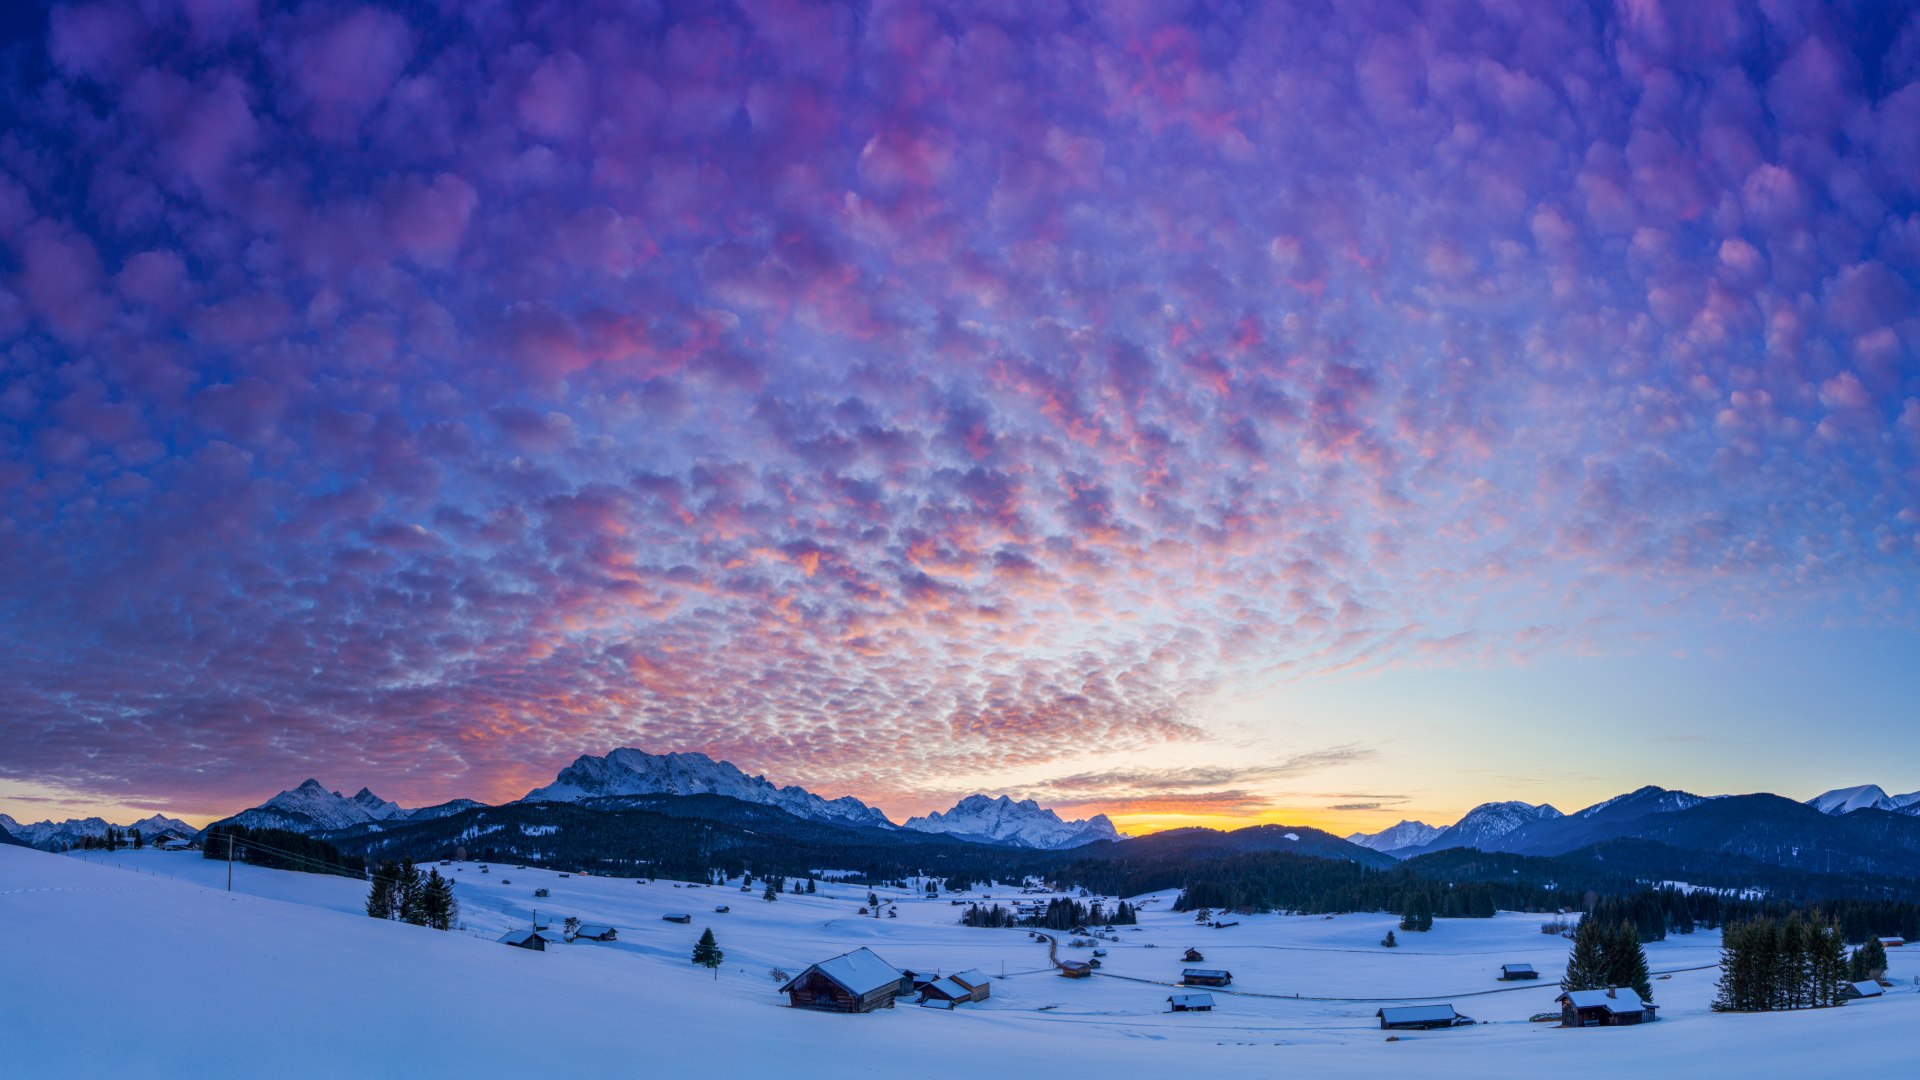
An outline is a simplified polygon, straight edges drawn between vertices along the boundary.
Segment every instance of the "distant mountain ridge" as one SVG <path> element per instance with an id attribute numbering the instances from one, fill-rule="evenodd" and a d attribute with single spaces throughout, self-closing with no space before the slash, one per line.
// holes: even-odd
<path id="1" fill-rule="evenodd" d="M 1889 795 L 1881 786 L 1869 784 L 1829 791 L 1808 800 L 1806 804 L 1824 813 L 1842 815 L 1863 809 L 1874 809 L 1920 816 L 1920 791 L 1899 795 Z"/>
<path id="2" fill-rule="evenodd" d="M 25 845 L 45 849 L 73 846 L 90 837 L 96 839 L 103 838 L 110 827 L 125 832 L 137 829 L 145 839 L 169 832 L 182 837 L 193 837 L 200 831 L 186 822 L 156 814 L 125 825 L 114 824 L 98 817 L 92 817 L 56 822 L 49 820 L 23 825 L 6 814 L 0 814 L 0 828 Z"/>
<path id="3" fill-rule="evenodd" d="M 379 797 L 364 787 L 350 798 L 328 789 L 314 779 L 308 779 L 296 787 L 281 792 L 259 806 L 242 811 L 213 824 L 280 829 L 303 833 L 325 832 L 373 822 L 425 820 L 449 815 L 481 804 L 473 800 L 458 799 L 431 807 L 407 809 Z"/>
<path id="4" fill-rule="evenodd" d="M 671 753 L 656 755 L 632 748 L 620 748 L 602 757 L 583 755 L 559 773 L 554 783 L 530 791 L 520 802 L 574 802 L 607 796 L 719 794 L 748 802 L 778 807 L 806 820 L 887 829 L 899 828 L 883 813 L 849 796 L 829 801 L 797 786 L 778 787 L 763 776 L 749 776 L 728 761 L 717 762 L 703 753 Z"/>
<path id="5" fill-rule="evenodd" d="M 1433 841 L 1443 830 L 1439 827 L 1412 820 L 1402 820 L 1393 826 L 1372 834 L 1357 832 L 1344 837 L 1348 842 L 1384 853 L 1396 852 L 1402 849 L 1421 847 Z"/>
<path id="6" fill-rule="evenodd" d="M 951 810 L 908 819 L 903 828 L 922 832 L 941 833 L 979 842 L 1016 845 L 1047 850 L 1060 850 L 1102 841 L 1114 841 L 1124 838 L 1104 814 L 1077 821 L 1064 821 L 1054 810 L 1042 808 L 1032 799 L 1017 802 L 1004 795 L 993 798 L 977 794 L 961 799 Z"/>

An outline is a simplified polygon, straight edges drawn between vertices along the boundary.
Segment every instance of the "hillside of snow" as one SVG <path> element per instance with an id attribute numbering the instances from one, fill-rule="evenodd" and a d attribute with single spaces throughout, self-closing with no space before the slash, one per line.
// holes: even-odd
<path id="1" fill-rule="evenodd" d="M 948 899 L 882 889 L 899 918 L 860 917 L 867 889 L 823 881 L 820 894 L 763 902 L 755 892 L 575 876 L 469 863 L 441 868 L 457 881 L 465 931 L 441 933 L 363 917 L 361 882 L 239 866 L 230 895 L 223 863 L 184 853 L 126 852 L 60 856 L 0 847 L 0 919 L 23 932 L 0 936 L 0 1015 L 7 1017 L 6 1072 L 38 1078 L 406 1075 L 428 1077 L 632 1076 L 729 1077 L 767 1073 L 804 1079 L 910 1073 L 926 1078 L 1066 1074 L 1112 1076 L 1475 1076 L 1496 1060 L 1504 1070 L 1571 1078 L 1646 1074 L 1804 1077 L 1829 1072 L 1835 1060 L 1864 1075 L 1902 1075 L 1911 1068 L 1911 1031 L 1920 1014 L 1909 961 L 1895 951 L 1893 976 L 1903 984 L 1886 998 L 1818 1012 L 1745 1016 L 1711 1014 L 1717 940 L 1705 932 L 1649 946 L 1663 1020 L 1646 1028 L 1570 1031 L 1525 1022 L 1551 1005 L 1567 942 L 1538 932 L 1538 915 L 1440 921 L 1430 934 L 1401 934 L 1401 949 L 1378 948 L 1392 916 L 1246 916 L 1231 930 L 1209 930 L 1168 909 L 1173 894 L 1142 897 L 1141 929 L 1120 931 L 1095 979 L 1058 979 L 1025 931 L 960 928 Z M 776 965 L 789 971 L 864 945 L 895 965 L 952 972 L 975 966 L 994 978 L 991 1000 L 948 1013 L 905 1006 L 861 1017 L 786 1009 L 767 972 Z M 504 929 L 527 925 L 537 902 L 543 923 L 569 915 L 618 927 L 619 940 L 525 952 L 493 942 Z M 1480 1026 L 1384 1038 L 1372 1013 L 1383 1004 L 1432 995 L 1452 1002 Z M 1216 990 L 1211 1014 L 1165 1012 L 1187 945 L 1234 974 L 1233 993 Z M 695 938 L 710 926 L 728 957 L 716 978 L 686 962 Z M 1496 983 L 1497 965 L 1522 960 L 1543 970 L 1539 985 Z M 154 1002 L 191 1002 L 193 1021 Z M 85 1016 L 113 1016 L 114 1023 L 74 1027 Z M 673 911 L 694 915 L 686 926 L 661 921 Z"/>

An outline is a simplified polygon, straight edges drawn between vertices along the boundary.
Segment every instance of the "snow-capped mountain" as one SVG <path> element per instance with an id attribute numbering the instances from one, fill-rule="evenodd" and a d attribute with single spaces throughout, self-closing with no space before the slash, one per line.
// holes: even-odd
<path id="1" fill-rule="evenodd" d="M 1100 841 L 1117 840 L 1123 838 L 1104 814 L 1081 820 L 1067 821 L 1030 799 L 1016 802 L 1004 795 L 994 798 L 976 794 L 962 799 L 951 810 L 908 819 L 903 828 L 930 833 L 939 833 L 979 842 L 1058 850 Z"/>
<path id="2" fill-rule="evenodd" d="M 1920 815 L 1920 791 L 1901 795 L 1889 795 L 1880 786 L 1871 784 L 1828 791 L 1812 799 L 1806 800 L 1806 804 L 1824 813 L 1838 815 L 1869 808 Z"/>
<path id="3" fill-rule="evenodd" d="M 761 776 L 749 776 L 727 761 L 716 762 L 703 753 L 670 753 L 656 756 L 634 748 L 620 748 L 601 758 L 585 754 L 559 773 L 554 783 L 530 791 L 521 802 L 559 801 L 570 802 L 605 796 L 714 794 L 778 808 L 805 819 L 838 824 L 882 828 L 897 828 L 882 812 L 851 797 L 828 800 L 797 786 L 778 787 Z"/>
<path id="4" fill-rule="evenodd" d="M 1443 830 L 1431 841 L 1417 850 L 1424 852 L 1469 847 L 1487 850 L 1501 838 L 1517 829 L 1535 822 L 1556 819 L 1565 816 L 1549 804 L 1534 805 L 1518 801 L 1483 803 L 1473 808 L 1455 824 Z M 1405 853 L 1411 854 L 1415 849 L 1405 849 Z"/>
<path id="5" fill-rule="evenodd" d="M 1380 832 L 1370 834 L 1357 832 L 1346 837 L 1347 841 L 1369 849 L 1385 853 L 1398 851 L 1404 848 L 1420 847 L 1433 841 L 1444 830 L 1420 821 L 1404 820 Z"/>
<path id="6" fill-rule="evenodd" d="M 414 819 L 418 816 L 437 817 L 476 805 L 470 800 L 459 800 L 437 807 L 409 810 L 379 797 L 364 787 L 350 798 L 327 789 L 316 780 L 309 779 L 297 787 L 280 793 L 259 806 L 241 812 L 215 824 L 236 824 L 252 828 L 273 828 L 305 833 L 314 833 L 346 828 L 363 823 Z"/>
<path id="7" fill-rule="evenodd" d="M 45 848 L 76 845 L 86 837 L 103 838 L 110 826 L 124 832 L 137 831 L 146 839 L 168 832 L 181 837 L 193 837 L 199 830 L 185 822 L 155 814 L 127 825 L 117 825 L 98 817 L 92 817 L 55 822 L 49 820 L 28 824 L 19 823 L 7 815 L 0 814 L 0 827 L 18 839 L 34 847 Z"/>

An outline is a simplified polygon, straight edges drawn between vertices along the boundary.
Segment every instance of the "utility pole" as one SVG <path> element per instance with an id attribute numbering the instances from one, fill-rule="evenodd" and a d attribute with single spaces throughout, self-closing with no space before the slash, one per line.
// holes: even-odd
<path id="1" fill-rule="evenodd" d="M 230 831 L 227 836 L 228 843 L 227 876 L 227 891 L 232 892 L 232 871 L 234 852 L 234 836 Z"/>

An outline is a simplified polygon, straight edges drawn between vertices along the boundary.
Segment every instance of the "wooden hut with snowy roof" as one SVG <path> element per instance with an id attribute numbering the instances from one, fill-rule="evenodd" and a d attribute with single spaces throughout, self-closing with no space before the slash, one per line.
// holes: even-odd
<path id="1" fill-rule="evenodd" d="M 779 992 L 788 994 L 791 1007 L 818 1010 L 861 1013 L 893 1007 L 902 981 L 902 973 L 884 961 L 869 949 L 863 947 L 808 967 L 781 987 Z"/>
<path id="2" fill-rule="evenodd" d="M 1534 980 L 1539 978 L 1539 973 L 1529 963 L 1506 963 L 1501 966 L 1500 981 Z"/>
<path id="3" fill-rule="evenodd" d="M 1378 1009 L 1376 1013 L 1382 1030 L 1424 1030 L 1453 1027 L 1465 1019 L 1459 1015 L 1451 1004 L 1391 1006 Z"/>
<path id="4" fill-rule="evenodd" d="M 1656 1006 L 1642 1000 L 1632 988 L 1610 988 L 1564 992 L 1555 1001 L 1562 1006 L 1562 1022 L 1564 1027 L 1621 1026 L 1652 1022 L 1657 1019 Z"/>
<path id="5" fill-rule="evenodd" d="M 617 935 L 616 928 L 609 925 L 599 924 L 580 924 L 574 931 L 574 940 L 585 939 L 604 942 L 616 941 Z"/>
<path id="6" fill-rule="evenodd" d="M 497 941 L 508 945 L 533 951 L 544 951 L 548 945 L 566 944 L 567 938 L 562 934 L 541 928 L 539 929 L 511 930 L 501 936 Z"/>

